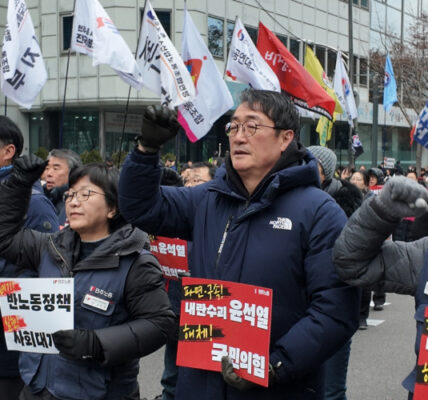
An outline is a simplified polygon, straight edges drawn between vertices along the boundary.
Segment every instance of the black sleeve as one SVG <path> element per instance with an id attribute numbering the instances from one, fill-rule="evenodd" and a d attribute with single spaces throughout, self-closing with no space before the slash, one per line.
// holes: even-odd
<path id="1" fill-rule="evenodd" d="M 130 269 L 125 286 L 125 300 L 130 316 L 130 320 L 124 324 L 98 330 L 96 332 L 104 351 L 104 365 L 116 365 L 131 359 L 147 355 L 155 351 L 164 344 L 174 325 L 175 315 L 171 309 L 168 297 L 165 290 L 160 267 L 155 257 L 149 254 L 139 256 Z"/>

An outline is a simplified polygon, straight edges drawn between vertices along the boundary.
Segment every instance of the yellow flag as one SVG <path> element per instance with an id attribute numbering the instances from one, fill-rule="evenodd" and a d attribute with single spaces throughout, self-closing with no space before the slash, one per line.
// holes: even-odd
<path id="1" fill-rule="evenodd" d="M 326 146 L 327 140 L 328 142 L 331 138 L 333 124 L 336 119 L 336 113 L 334 113 L 332 121 L 323 116 L 321 116 L 316 127 L 316 132 L 318 132 L 320 140 L 320 146 Z"/>
<path id="2" fill-rule="evenodd" d="M 307 44 L 305 54 L 304 67 L 314 78 L 327 92 L 335 101 L 335 112 L 340 114 L 344 112 L 343 111 L 338 98 L 325 72 L 318 59 L 313 52 L 311 48 Z"/>

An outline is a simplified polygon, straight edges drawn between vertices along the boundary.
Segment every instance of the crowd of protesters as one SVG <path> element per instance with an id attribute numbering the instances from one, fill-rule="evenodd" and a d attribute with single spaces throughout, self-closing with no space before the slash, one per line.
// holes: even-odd
<path id="1" fill-rule="evenodd" d="M 0 117 L 0 277 L 75 277 L 74 329 L 56 331 L 52 336 L 58 354 L 21 353 L 18 366 L 18 354 L 7 351 L 4 341 L 0 342 L 0 391 L 13 400 L 140 400 L 137 376 L 139 359 L 166 344 L 161 399 L 233 399 L 346 400 L 346 377 L 352 337 L 356 329 L 366 329 L 372 291 L 375 311 L 383 308 L 386 291 L 415 295 L 419 314 L 428 300 L 418 288 L 418 273 L 425 270 L 423 258 L 428 244 L 415 245 L 413 240 L 424 236 L 428 229 L 428 218 L 421 204 L 428 202 L 428 169 L 404 171 L 399 161 L 393 168 L 338 168 L 334 152 L 323 146 L 304 147 L 299 140 L 299 117 L 290 98 L 284 94 L 250 89 L 242 93 L 241 102 L 225 129 L 231 150 L 221 157 L 216 154 L 209 160 L 178 165 L 172 156 L 160 160 L 160 147 L 175 136 L 179 128 L 173 111 L 158 106 L 144 108 L 142 132 L 119 173 L 110 161 L 82 165 L 77 153 L 67 149 L 53 149 L 45 162 L 34 155 L 19 157 L 23 144 L 22 133 L 9 118 Z M 178 318 L 180 312 L 181 282 L 163 279 L 161 267 L 151 252 L 148 235 L 186 239 L 189 244 L 189 271 L 193 277 L 245 283 L 273 289 L 268 388 L 240 378 L 227 354 L 222 357 L 219 372 L 176 366 Z M 384 260 L 408 251 L 402 261 L 405 272 L 390 271 Z M 104 309 L 89 295 L 95 286 L 112 295 Z M 404 384 L 411 400 L 417 372 L 413 371 Z M 360 231 L 374 238 L 370 245 L 373 251 L 366 254 Z M 388 228 L 378 234 L 373 220 Z M 349 241 L 357 241 L 358 257 L 350 247 Z M 403 288 L 394 282 L 403 279 Z"/>

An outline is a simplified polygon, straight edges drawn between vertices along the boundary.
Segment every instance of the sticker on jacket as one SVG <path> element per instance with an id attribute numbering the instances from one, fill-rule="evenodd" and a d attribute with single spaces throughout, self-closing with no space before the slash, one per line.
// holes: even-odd
<path id="1" fill-rule="evenodd" d="M 273 220 L 268 223 L 271 225 L 272 225 L 273 229 L 290 230 L 292 229 L 292 223 L 290 219 L 288 218 L 281 217 L 277 217 L 277 220 Z"/>
<path id="2" fill-rule="evenodd" d="M 107 310 L 109 305 L 109 301 L 101 299 L 92 295 L 88 294 L 86 294 L 83 300 L 83 304 L 87 305 L 100 310 L 105 311 Z"/>

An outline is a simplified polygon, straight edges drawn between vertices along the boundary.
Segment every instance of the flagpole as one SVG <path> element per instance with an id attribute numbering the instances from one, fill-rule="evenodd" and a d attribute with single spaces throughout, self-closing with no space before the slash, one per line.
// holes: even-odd
<path id="1" fill-rule="evenodd" d="M 66 71 L 65 82 L 63 98 L 60 127 L 59 140 L 59 148 L 62 148 L 63 142 L 63 131 L 64 127 L 65 111 L 66 96 L 67 86 L 68 80 L 69 66 L 71 51 L 71 43 L 72 39 L 70 36 L 70 41 L 68 50 Z M 76 0 L 74 0 L 73 3 L 73 20 L 75 16 L 75 10 Z"/>
<path id="2" fill-rule="evenodd" d="M 4 115 L 7 116 L 7 97 L 5 94 L 5 98 L 4 111 Z"/>
<path id="3" fill-rule="evenodd" d="M 118 153 L 117 169 L 120 169 L 120 165 L 122 156 L 122 147 L 124 138 L 126 123 L 129 106 L 130 97 L 131 91 L 131 85 L 129 85 L 127 100 L 125 108 L 124 118 L 123 123 L 121 137 Z M 135 57 L 137 57 L 137 54 L 139 45 L 141 29 L 144 18 L 144 13 L 139 26 L 139 32 L 136 45 L 135 53 Z M 145 10 L 146 6 L 146 2 L 145 2 L 143 10 Z"/>

